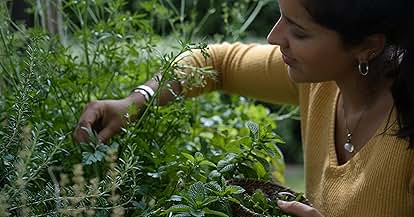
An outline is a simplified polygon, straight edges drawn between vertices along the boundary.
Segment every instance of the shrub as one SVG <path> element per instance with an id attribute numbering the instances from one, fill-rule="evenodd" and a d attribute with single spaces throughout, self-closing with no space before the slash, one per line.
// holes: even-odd
<path id="1" fill-rule="evenodd" d="M 0 81 L 0 145 L 0 216 L 160 216 L 230 216 L 229 203 L 244 190 L 225 181 L 232 178 L 248 178 L 283 181 L 283 160 L 277 145 L 284 143 L 273 131 L 276 127 L 274 118 L 265 107 L 252 104 L 249 99 L 233 96 L 229 103 L 224 104 L 217 93 L 194 99 L 185 100 L 180 96 L 168 107 L 158 107 L 153 100 L 140 112 L 141 116 L 137 122 L 131 123 L 124 129 L 122 134 L 105 145 L 96 139 L 96 132 L 90 132 L 91 142 L 79 145 L 72 142 L 71 135 L 84 105 L 91 100 L 107 98 L 120 98 L 126 96 L 133 87 L 152 77 L 155 72 L 163 73 L 162 87 L 168 88 L 166 80 L 178 79 L 173 72 L 177 67 L 176 61 L 179 55 L 193 49 L 208 50 L 205 43 L 191 43 L 192 34 L 187 34 L 187 40 L 181 41 L 162 54 L 157 46 L 162 40 L 155 32 L 155 17 L 166 13 L 167 7 L 151 0 L 141 1 L 137 13 L 126 10 L 126 2 L 122 0 L 101 0 L 89 1 L 67 0 L 62 10 L 66 22 L 67 38 L 63 39 L 51 36 L 36 28 L 28 29 L 10 22 L 4 1 L 1 6 L 0 35 L 1 74 Z M 194 31 L 195 25 L 175 25 L 181 22 L 178 16 L 167 19 L 172 26 L 177 26 L 173 33 L 188 33 Z M 204 76 L 214 76 L 214 72 L 208 69 L 198 71 Z M 191 80 L 193 85 L 204 85 L 198 76 Z"/>

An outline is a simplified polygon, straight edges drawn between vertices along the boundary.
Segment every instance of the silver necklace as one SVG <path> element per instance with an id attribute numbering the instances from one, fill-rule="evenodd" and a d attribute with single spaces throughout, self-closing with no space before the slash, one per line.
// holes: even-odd
<path id="1" fill-rule="evenodd" d="M 368 107 L 368 104 L 365 105 L 364 109 L 359 117 L 357 122 L 352 131 L 350 129 L 348 125 L 348 123 L 345 112 L 343 100 L 342 99 L 343 116 L 344 116 L 345 124 L 347 132 L 347 137 L 345 145 L 344 143 L 344 148 L 347 152 L 352 153 L 355 151 L 355 148 L 352 142 L 353 131 L 357 128 L 364 114 Z"/>

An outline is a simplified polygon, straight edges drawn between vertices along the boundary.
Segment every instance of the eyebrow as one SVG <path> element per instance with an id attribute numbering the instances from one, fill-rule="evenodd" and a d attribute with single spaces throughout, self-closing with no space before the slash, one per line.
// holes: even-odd
<path id="1" fill-rule="evenodd" d="M 292 24 L 305 31 L 306 31 L 306 29 L 294 21 L 290 18 L 286 16 L 284 16 L 288 22 Z"/>

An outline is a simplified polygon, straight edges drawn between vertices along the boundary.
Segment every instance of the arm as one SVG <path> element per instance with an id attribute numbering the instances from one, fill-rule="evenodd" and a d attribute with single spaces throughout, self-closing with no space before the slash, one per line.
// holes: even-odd
<path id="1" fill-rule="evenodd" d="M 137 117 L 127 115 L 130 107 L 133 106 L 139 108 L 143 107 L 145 105 L 146 101 L 145 97 L 141 94 L 133 91 L 128 97 L 118 100 L 99 100 L 88 103 L 84 110 L 74 131 L 73 137 L 76 143 L 86 142 L 90 139 L 86 129 L 91 129 L 98 133 L 98 139 L 102 142 L 107 142 L 110 138 L 116 134 L 126 125 L 128 121 L 134 121 Z M 162 90 L 158 99 L 158 104 L 165 105 L 174 98 L 171 94 L 169 90 Z M 158 83 L 153 78 L 144 84 L 155 90 L 158 88 Z M 181 92 L 181 86 L 177 83 L 172 82 L 171 85 L 175 92 Z"/>
<path id="2" fill-rule="evenodd" d="M 228 92 L 250 97 L 264 101 L 274 103 L 298 104 L 299 96 L 296 85 L 289 79 L 286 66 L 281 57 L 279 47 L 270 45 L 246 44 L 237 43 L 233 44 L 223 43 L 209 46 L 209 51 L 210 57 L 206 61 L 202 55 L 198 52 L 183 59 L 185 63 L 199 67 L 210 66 L 218 72 L 218 78 L 216 82 L 212 81 L 208 82 L 206 88 L 190 90 L 188 96 L 197 96 L 204 92 L 209 92 L 215 90 L 221 90 Z"/>
<path id="3" fill-rule="evenodd" d="M 184 89 L 184 93 L 189 97 L 198 95 L 215 90 L 221 90 L 251 97 L 265 101 L 275 103 L 283 103 L 298 104 L 298 95 L 296 87 L 288 77 L 287 69 L 281 58 L 280 52 L 278 47 L 269 45 L 246 45 L 238 43 L 234 44 L 223 43 L 225 44 L 213 45 L 209 47 L 210 58 L 205 59 L 200 51 L 195 51 L 191 54 L 184 56 L 180 63 L 198 67 L 205 67 L 210 66 L 219 73 L 217 80 L 207 79 L 207 85 L 201 88 Z M 88 141 L 88 136 L 84 129 L 93 129 L 98 132 L 98 136 L 101 141 L 105 142 L 120 130 L 126 124 L 127 120 L 124 115 L 127 111 L 129 106 L 133 105 L 139 108 L 145 104 L 145 98 L 139 93 L 133 92 L 130 96 L 120 100 L 104 100 L 89 103 L 86 107 L 74 132 L 74 138 L 76 142 Z M 161 90 L 158 102 L 159 105 L 165 105 L 174 98 L 168 90 Z M 180 82 L 170 82 L 175 93 L 180 93 L 185 86 L 181 87 Z M 144 84 L 156 91 L 159 83 L 154 80 L 149 80 Z"/>

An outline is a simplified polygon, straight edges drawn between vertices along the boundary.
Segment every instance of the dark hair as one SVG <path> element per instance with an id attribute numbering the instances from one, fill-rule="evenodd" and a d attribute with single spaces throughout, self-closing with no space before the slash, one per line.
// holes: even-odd
<path id="1" fill-rule="evenodd" d="M 414 87 L 414 22 L 413 18 L 414 4 L 413 0 L 310 0 L 302 0 L 305 7 L 315 22 L 327 28 L 338 32 L 345 45 L 350 46 L 359 44 L 368 36 L 374 34 L 384 34 L 386 38 L 386 46 L 379 60 L 382 66 L 383 75 L 390 77 L 394 80 L 391 90 L 394 101 L 394 105 L 397 110 L 397 121 L 399 126 L 399 130 L 396 134 L 398 137 L 408 139 L 410 144 L 409 148 L 414 148 L 414 90 L 410 87 Z"/>

